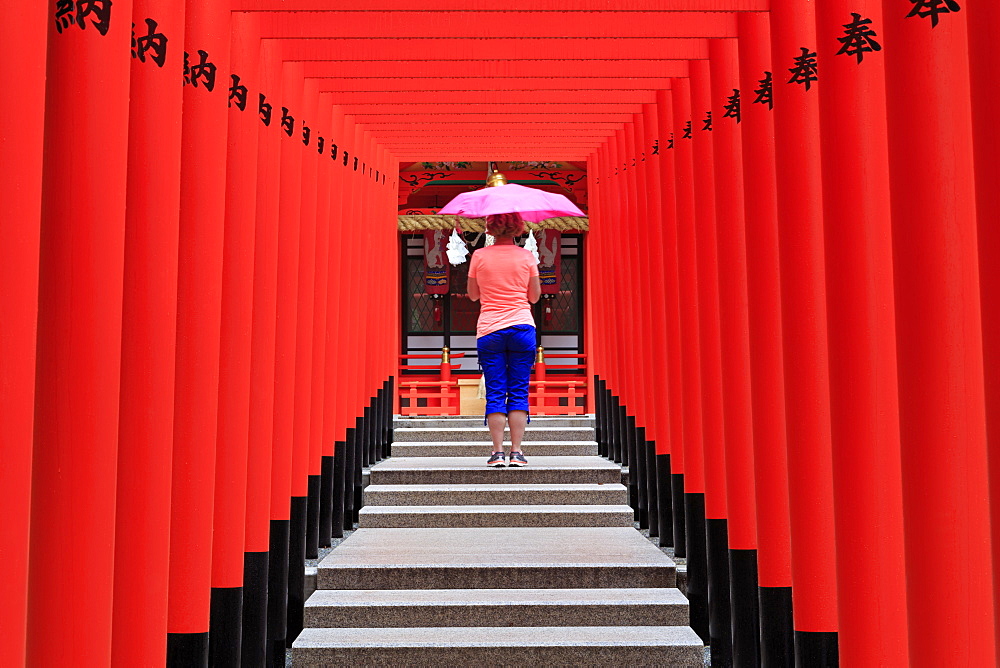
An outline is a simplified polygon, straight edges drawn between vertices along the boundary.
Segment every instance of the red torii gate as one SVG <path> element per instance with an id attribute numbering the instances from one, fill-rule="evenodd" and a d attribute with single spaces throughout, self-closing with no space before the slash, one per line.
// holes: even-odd
<path id="1" fill-rule="evenodd" d="M 1000 413 L 998 226 L 989 224 L 1000 185 L 992 101 L 1000 74 L 991 51 L 1000 23 L 996 3 L 961 3 L 963 11 L 921 15 L 918 0 L 633 0 L 612 11 L 603 0 L 506 3 L 504 13 L 482 0 L 435 0 L 417 12 L 398 0 L 357 0 L 348 11 L 330 10 L 326 1 L 120 0 L 106 23 L 99 12 L 69 20 L 37 8 L 17 8 L 0 35 L 2 53 L 31 63 L 5 75 L 18 103 L 3 106 L 5 203 L 15 224 L 0 229 L 0 298 L 8 326 L 0 343 L 0 404 L 4 409 L 3 545 L 14 575 L 0 626 L 10 631 L 0 663 L 159 663 L 167 654 L 174 665 L 207 658 L 211 592 L 213 653 L 232 658 L 242 624 L 244 652 L 284 651 L 288 567 L 313 543 L 322 481 L 332 482 L 333 446 L 370 461 L 374 454 L 346 444 L 365 441 L 395 362 L 396 316 L 370 328 L 362 313 L 395 313 L 395 275 L 382 271 L 361 282 L 362 269 L 393 253 L 396 166 L 400 160 L 587 160 L 592 177 L 587 339 L 619 454 L 644 474 L 643 521 L 688 546 L 693 624 L 724 662 L 731 637 L 737 664 L 756 656 L 758 595 L 763 656 L 778 663 L 789 661 L 792 624 L 799 661 L 821 666 L 839 651 L 846 665 L 990 665 L 996 661 L 993 575 L 1000 545 L 997 456 L 987 459 L 987 431 Z M 127 77 L 128 23 L 142 36 L 149 17 L 172 42 L 164 67 L 136 58 Z M 853 13 L 871 20 L 881 51 L 841 53 Z M 205 50 L 217 68 L 215 90 L 179 83 L 184 49 L 193 68 Z M 249 88 L 248 112 L 225 107 L 231 71 Z M 237 598 L 259 592 L 272 559 L 270 614 Z M 943 578 L 931 547 L 951 550 L 961 567 Z M 649 339 L 666 335 L 650 366 L 635 364 Z M 313 158 L 319 137 L 338 144 L 336 161 Z M 653 221 L 647 243 L 628 233 L 633 219 Z M 261 90 L 272 104 L 268 127 L 254 116 Z M 432 66 L 454 84 L 423 85 Z M 383 214 L 388 223 L 355 228 L 348 223 Z M 659 523 L 670 487 L 674 523 Z M 361 252 L 344 251 L 347 234 L 362 237 Z M 59 557 L 68 534 L 75 550 L 71 563 Z M 280 135 L 285 107 L 295 136 Z M 742 91 L 740 117 L 732 116 L 734 91 Z M 649 486 L 653 469 L 672 485 Z M 67 597 L 81 607 L 67 619 Z M 941 627 L 974 639 L 964 644 Z"/>

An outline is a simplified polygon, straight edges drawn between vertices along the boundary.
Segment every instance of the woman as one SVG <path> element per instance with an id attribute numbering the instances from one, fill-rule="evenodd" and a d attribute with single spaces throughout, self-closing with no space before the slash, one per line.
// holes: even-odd
<path id="1" fill-rule="evenodd" d="M 541 291 L 536 260 L 530 252 L 514 244 L 514 237 L 524 234 L 525 228 L 519 213 L 487 216 L 486 232 L 497 239 L 494 244 L 478 250 L 472 256 L 468 278 L 468 295 L 474 301 L 481 301 L 481 309 L 477 325 L 477 347 L 479 362 L 484 374 L 486 387 L 486 417 L 492 440 L 492 453 L 486 465 L 502 467 L 506 462 L 503 443 L 504 429 L 509 425 L 511 437 L 510 467 L 527 466 L 521 445 L 528 418 L 528 397 L 529 377 L 536 345 L 536 334 L 530 304 L 538 301 Z"/>

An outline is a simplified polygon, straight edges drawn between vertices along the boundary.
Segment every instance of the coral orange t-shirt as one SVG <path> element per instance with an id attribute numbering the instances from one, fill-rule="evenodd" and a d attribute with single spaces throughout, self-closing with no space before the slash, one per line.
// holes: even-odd
<path id="1" fill-rule="evenodd" d="M 481 296 L 481 309 L 477 325 L 477 338 L 514 325 L 535 325 L 527 297 L 527 291 L 530 278 L 538 275 L 537 263 L 530 251 L 513 244 L 495 244 L 475 251 L 472 256 L 468 277 L 477 279 Z"/>

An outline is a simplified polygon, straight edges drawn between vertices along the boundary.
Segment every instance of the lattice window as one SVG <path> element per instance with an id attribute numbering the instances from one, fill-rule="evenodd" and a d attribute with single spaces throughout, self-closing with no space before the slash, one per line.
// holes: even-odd
<path id="1" fill-rule="evenodd" d="M 405 262 L 406 270 L 407 324 L 409 333 L 443 332 L 443 317 L 437 321 L 434 316 L 435 305 L 443 307 L 443 300 L 433 300 L 425 293 L 424 278 L 424 260 L 422 255 L 406 257 Z"/>
<path id="2" fill-rule="evenodd" d="M 471 301 L 467 295 L 468 271 L 471 262 L 467 261 L 459 266 L 452 266 L 451 281 L 451 308 L 450 312 L 451 326 L 451 332 L 457 334 L 472 333 L 476 331 L 476 326 L 480 308 L 478 302 Z"/>
<path id="3" fill-rule="evenodd" d="M 561 259 L 561 272 L 560 291 L 551 299 L 542 300 L 542 310 L 546 306 L 552 307 L 551 319 L 547 323 L 544 315 L 538 319 L 539 329 L 543 332 L 570 332 L 575 333 L 579 331 L 579 305 L 580 301 L 579 266 L 579 256 L 568 256 L 564 254 Z"/>

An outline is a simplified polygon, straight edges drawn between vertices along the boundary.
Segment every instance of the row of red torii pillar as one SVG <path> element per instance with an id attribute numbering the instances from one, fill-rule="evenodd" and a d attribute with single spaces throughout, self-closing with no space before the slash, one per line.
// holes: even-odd
<path id="1" fill-rule="evenodd" d="M 290 508 L 312 514 L 321 468 L 363 427 L 370 437 L 389 414 L 398 330 L 396 161 L 301 75 L 301 65 L 282 61 L 274 43 L 258 39 L 251 14 L 231 15 L 228 1 L 117 0 L 104 3 L 15 3 L 0 24 L 0 62 L 4 63 L 0 126 L 3 187 L 0 229 L 0 501 L 0 540 L 5 577 L 0 580 L 0 666 L 149 666 L 178 665 L 207 663 L 210 604 L 224 646 L 213 664 L 240 665 L 240 600 L 227 595 L 244 587 L 244 563 L 265 567 L 252 587 L 257 607 L 269 584 L 266 555 L 289 555 Z M 270 658 L 284 666 L 284 596 L 271 573 Z M 255 637 L 247 666 L 264 661 L 264 637 Z"/>
<path id="2" fill-rule="evenodd" d="M 1000 545 L 1000 134 L 995 116 L 1000 67 L 994 46 L 1000 34 L 999 3 L 969 1 L 935 21 L 907 19 L 907 2 L 867 0 L 774 1 L 769 14 L 741 14 L 738 40 L 710 40 L 710 59 L 690 62 L 691 77 L 676 80 L 591 156 L 587 341 L 598 384 L 601 439 L 632 438 L 656 448 L 661 518 L 672 498 L 676 548 L 687 552 L 693 627 L 712 641 L 713 664 L 732 650 L 736 665 L 788 665 L 793 651 L 801 666 L 846 666 L 995 666 Z M 853 58 L 838 53 L 850 13 L 871 19 L 878 46 Z M 807 45 L 817 45 L 818 81 L 795 81 L 788 64 Z"/>

